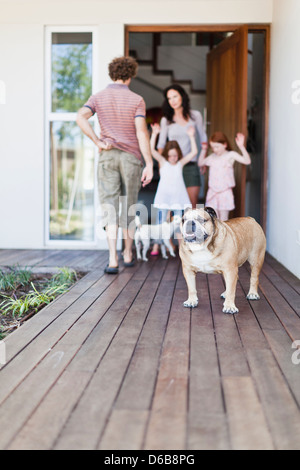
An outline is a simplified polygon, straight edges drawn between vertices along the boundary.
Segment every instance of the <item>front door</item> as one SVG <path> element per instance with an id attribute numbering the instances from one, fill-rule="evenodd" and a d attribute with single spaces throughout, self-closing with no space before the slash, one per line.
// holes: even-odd
<path id="1" fill-rule="evenodd" d="M 241 132 L 247 137 L 247 66 L 248 44 L 248 26 L 243 26 L 234 33 L 223 41 L 208 54 L 207 59 L 207 119 L 208 123 L 207 130 L 208 136 L 212 135 L 214 131 L 221 131 L 225 133 L 229 139 L 233 148 L 235 148 L 235 137 L 237 132 Z M 235 196 L 235 204 L 236 208 L 231 216 L 245 216 L 246 166 L 235 162 L 235 170 L 236 186 L 234 190 Z"/>

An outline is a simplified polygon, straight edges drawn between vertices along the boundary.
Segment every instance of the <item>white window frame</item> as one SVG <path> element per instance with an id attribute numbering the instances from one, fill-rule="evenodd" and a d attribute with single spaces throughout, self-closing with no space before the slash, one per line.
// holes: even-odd
<path id="1" fill-rule="evenodd" d="M 52 113 L 51 108 L 52 99 L 51 92 L 51 57 L 52 33 L 72 33 L 83 32 L 92 33 L 92 93 L 96 92 L 99 85 L 98 42 L 98 28 L 95 26 L 50 26 L 45 28 L 45 139 L 45 149 L 44 153 L 45 157 L 45 215 L 44 226 L 45 234 L 44 238 L 46 246 L 52 247 L 73 248 L 95 248 L 97 245 L 96 224 L 97 218 L 97 205 L 98 201 L 97 192 L 97 165 L 98 151 L 95 145 L 94 174 L 94 234 L 93 241 L 67 240 L 51 240 L 50 237 L 50 140 L 49 136 L 50 122 L 57 121 L 75 121 L 78 113 Z M 99 130 L 99 125 L 95 115 L 91 119 L 94 123 L 97 134 Z"/>

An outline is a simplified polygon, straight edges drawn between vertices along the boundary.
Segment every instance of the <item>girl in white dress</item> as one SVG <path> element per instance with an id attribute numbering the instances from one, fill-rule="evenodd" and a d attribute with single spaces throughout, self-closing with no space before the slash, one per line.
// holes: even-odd
<path id="1" fill-rule="evenodd" d="M 160 179 L 154 201 L 154 207 L 158 209 L 157 218 L 157 223 L 162 223 L 167 220 L 168 211 L 173 211 L 175 215 L 182 215 L 183 211 L 186 207 L 191 207 L 191 202 L 183 178 L 183 167 L 197 155 L 198 151 L 195 136 L 195 128 L 191 125 L 187 130 L 191 145 L 191 150 L 184 158 L 177 141 L 168 141 L 161 155 L 155 148 L 157 136 L 160 132 L 160 127 L 157 123 L 152 126 L 152 135 L 150 141 L 152 156 L 159 162 Z M 158 242 L 153 247 L 151 254 L 154 255 L 158 254 Z"/>

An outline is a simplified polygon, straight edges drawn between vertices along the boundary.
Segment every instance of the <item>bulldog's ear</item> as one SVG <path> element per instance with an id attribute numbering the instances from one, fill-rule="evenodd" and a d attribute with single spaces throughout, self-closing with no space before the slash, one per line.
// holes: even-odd
<path id="1" fill-rule="evenodd" d="M 204 210 L 209 214 L 212 219 L 217 218 L 217 215 L 214 209 L 210 207 L 205 207 Z"/>

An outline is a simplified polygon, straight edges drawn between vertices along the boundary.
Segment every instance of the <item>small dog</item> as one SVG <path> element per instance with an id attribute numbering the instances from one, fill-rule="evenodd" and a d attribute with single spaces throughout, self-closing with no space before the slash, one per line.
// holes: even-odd
<path id="1" fill-rule="evenodd" d="M 168 248 L 171 256 L 175 257 L 176 256 L 172 247 L 170 240 L 176 228 L 180 226 L 181 220 L 180 216 L 176 215 L 170 222 L 163 222 L 162 224 L 152 225 L 146 224 L 142 225 L 139 216 L 135 217 L 136 228 L 135 237 L 134 236 L 137 255 L 137 259 L 140 260 L 149 261 L 146 255 L 149 248 L 151 239 L 154 240 L 162 239 L 161 250 L 163 259 L 168 259 L 166 252 L 166 248 Z M 143 249 L 141 254 L 141 244 Z"/>
<path id="2" fill-rule="evenodd" d="M 238 309 L 235 305 L 235 297 L 238 274 L 238 268 L 248 260 L 251 268 L 250 289 L 247 296 L 248 300 L 258 300 L 258 279 L 264 261 L 266 246 L 266 238 L 260 225 L 251 217 L 234 218 L 225 222 L 221 222 L 212 208 L 207 207 L 203 209 L 195 209 L 189 210 L 184 214 L 181 225 L 182 239 L 180 246 L 179 253 L 182 263 L 183 272 L 188 288 L 188 300 L 182 304 L 186 307 L 197 307 L 198 301 L 196 286 L 196 272 L 211 273 L 221 273 L 225 277 L 226 291 L 220 296 L 225 299 L 222 312 L 232 314 L 238 313 Z"/>

